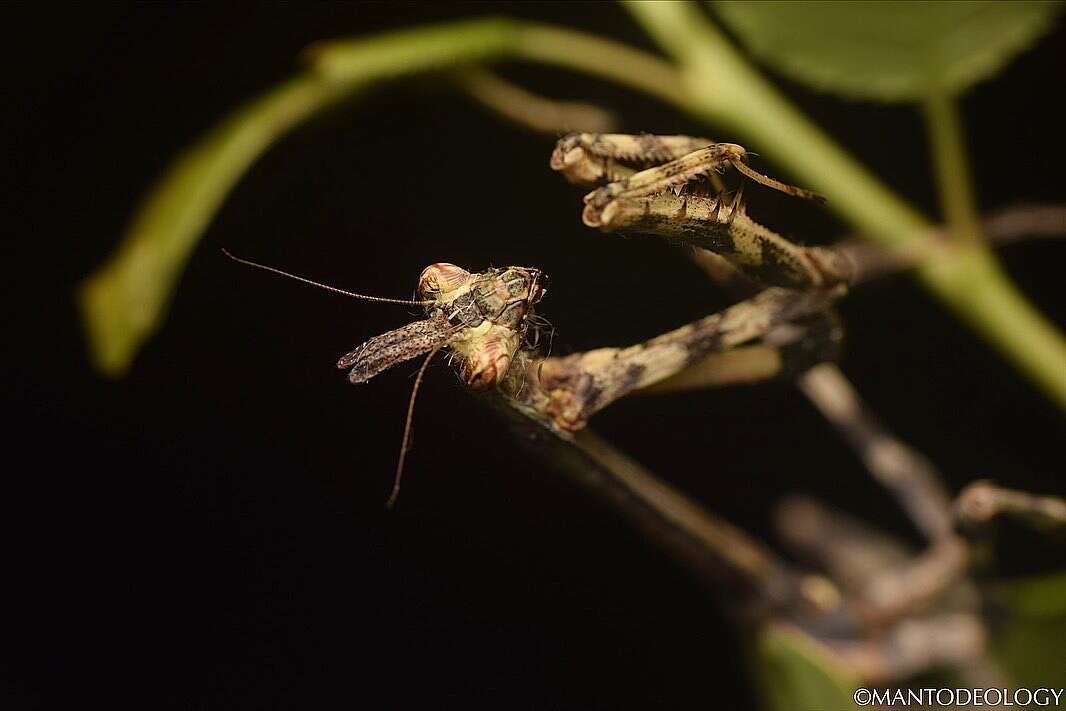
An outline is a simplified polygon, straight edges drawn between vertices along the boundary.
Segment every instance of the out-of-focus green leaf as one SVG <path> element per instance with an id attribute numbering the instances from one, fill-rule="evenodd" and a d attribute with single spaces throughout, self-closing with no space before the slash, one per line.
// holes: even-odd
<path id="1" fill-rule="evenodd" d="M 1049 29 L 1062 5 L 1058 2 L 1029 1 L 997 2 L 913 2 L 905 0 L 869 2 L 757 2 L 718 0 L 712 5 L 722 20 L 757 57 L 779 71 L 814 87 L 848 97 L 886 101 L 918 100 L 934 92 L 957 93 L 994 74 Z"/>
<path id="2" fill-rule="evenodd" d="M 105 265 L 80 285 L 80 302 L 95 364 L 103 371 L 114 376 L 125 371 L 142 342 L 158 328 L 168 306 L 172 290 L 194 246 L 226 196 L 251 163 L 284 131 L 326 103 L 335 94 L 335 88 L 307 76 L 289 81 L 234 114 L 177 159 L 142 204 L 128 228 L 121 246 Z"/>
<path id="3" fill-rule="evenodd" d="M 319 70 L 295 77 L 235 112 L 175 160 L 138 209 L 117 251 L 103 267 L 81 284 L 79 298 L 95 364 L 105 373 L 118 376 L 126 370 L 139 347 L 161 324 L 177 281 L 191 253 L 226 196 L 249 167 L 279 136 L 337 99 L 375 81 L 480 59 L 504 52 L 512 42 L 513 24 L 507 20 L 485 19 L 391 33 L 369 39 L 337 43 L 343 51 L 335 55 L 329 44 L 313 55 Z"/>
<path id="4" fill-rule="evenodd" d="M 994 598 L 1006 608 L 1007 620 L 995 636 L 993 649 L 997 658 L 1010 673 L 1012 680 L 1020 686 L 1037 687 L 1066 687 L 1066 653 L 1063 648 L 1066 641 L 1066 572 L 1053 575 L 1000 584 L 992 592 Z"/>
<path id="5" fill-rule="evenodd" d="M 773 711 L 794 711 L 801 709 L 843 710 L 854 707 L 853 693 L 861 684 L 857 676 L 810 639 L 795 631 L 780 627 L 769 625 L 760 632 L 755 651 L 759 688 L 767 708 Z"/>

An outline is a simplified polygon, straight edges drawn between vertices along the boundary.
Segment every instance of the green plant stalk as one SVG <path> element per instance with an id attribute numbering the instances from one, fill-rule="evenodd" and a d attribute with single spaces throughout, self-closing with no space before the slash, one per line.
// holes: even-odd
<path id="1" fill-rule="evenodd" d="M 1017 358 L 1022 359 L 1030 373 L 1047 373 L 1052 380 L 1044 385 L 1047 392 L 1054 393 L 1053 388 L 1066 386 L 1066 348 L 1061 348 L 1057 356 L 1052 346 L 1045 350 L 1024 347 L 1033 340 L 1061 343 L 1061 335 L 1028 304 L 1004 272 L 986 244 L 975 199 L 961 118 L 958 113 L 956 98 L 944 92 L 934 91 L 925 102 L 924 109 L 935 173 L 948 234 L 955 249 L 947 262 L 929 262 L 922 272 L 926 279 L 946 283 L 950 293 L 970 296 L 953 305 L 956 311 L 965 310 L 972 326 L 992 342 L 1003 341 L 1001 347 L 1018 347 Z"/>
<path id="2" fill-rule="evenodd" d="M 321 42 L 311 47 L 306 54 L 316 75 L 342 82 L 347 82 L 372 70 L 376 78 L 449 67 L 478 60 L 489 61 L 516 59 L 561 67 L 608 79 L 676 105 L 683 104 L 685 97 L 676 68 L 663 59 L 617 42 L 567 28 L 500 18 L 490 18 L 452 23 L 414 31 L 391 33 L 377 37 Z M 387 71 L 384 56 L 409 68 L 406 72 Z M 428 44 L 425 37 L 432 37 L 435 41 Z"/>
<path id="3" fill-rule="evenodd" d="M 931 228 L 930 223 L 879 181 L 782 97 L 771 84 L 732 47 L 725 37 L 694 4 L 677 2 L 629 2 L 624 5 L 681 68 L 687 110 L 704 119 L 726 127 L 793 173 L 801 184 L 831 195 L 830 206 L 861 231 L 891 246 L 900 246 Z M 976 239 L 970 239 L 952 255 L 919 268 L 919 277 L 950 309 L 988 340 L 1060 406 L 1066 409 L 1066 342 L 1053 325 L 1034 309 L 1014 287 L 990 252 Z"/>
<path id="4" fill-rule="evenodd" d="M 924 112 L 943 212 L 950 236 L 959 245 L 984 242 L 975 201 L 970 169 L 963 131 L 955 97 L 936 90 L 924 103 Z"/>

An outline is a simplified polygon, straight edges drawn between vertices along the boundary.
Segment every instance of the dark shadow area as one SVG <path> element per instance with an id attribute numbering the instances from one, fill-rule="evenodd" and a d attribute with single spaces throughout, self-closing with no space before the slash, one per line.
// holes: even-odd
<path id="1" fill-rule="evenodd" d="M 411 320 L 412 308 L 351 301 L 235 265 L 218 248 L 358 292 L 406 298 L 424 265 L 444 260 L 475 269 L 504 264 L 537 265 L 553 277 L 542 311 L 557 328 L 556 352 L 635 342 L 721 308 L 728 302 L 678 250 L 649 240 L 616 240 L 580 225 L 580 194 L 547 169 L 552 140 L 507 126 L 435 78 L 385 86 L 293 132 L 258 162 L 225 204 L 183 277 L 166 325 L 120 382 L 103 381 L 88 364 L 72 290 L 112 250 L 138 200 L 174 155 L 230 109 L 296 70 L 300 51 L 312 41 L 472 14 L 510 14 L 568 24 L 651 48 L 621 8 L 599 3 L 300 6 L 120 5 L 14 14 L 7 27 L 22 37 L 6 106 L 17 124 L 6 159 L 5 401 L 5 614 L 0 707 L 16 710 L 99 700 L 113 707 L 204 709 L 323 708 L 688 708 L 697 699 L 725 709 L 753 705 L 738 633 L 707 590 L 616 516 L 514 446 L 499 418 L 468 395 L 443 361 L 430 368 L 415 418 L 414 446 L 397 512 L 384 512 L 415 363 L 353 388 L 332 364 L 355 344 Z M 970 480 L 989 477 L 1014 488 L 1062 494 L 1064 421 L 1060 413 L 910 279 L 903 276 L 863 287 L 842 305 L 847 341 L 842 367 L 886 424 L 937 463 L 955 491 Z M 710 509 L 769 541 L 771 505 L 792 491 L 814 495 L 918 540 L 841 440 L 794 387 L 782 384 L 627 400 L 594 419 L 596 430 Z M 979 195 L 985 210 L 1025 200 L 1062 201 L 1063 109 L 1048 99 L 1066 61 L 1066 32 L 1061 28 L 964 101 Z M 929 214 L 937 211 L 922 125 L 910 108 L 847 103 L 786 84 L 787 93 L 885 180 Z M 707 129 L 648 99 L 574 75 L 530 66 L 505 66 L 502 73 L 545 95 L 598 102 L 620 113 L 627 131 L 708 134 Z M 1061 275 L 1066 243 L 1046 241 L 1007 247 L 1001 257 L 1023 290 L 1056 324 L 1066 322 Z M 830 243 L 847 229 L 818 207 L 758 194 L 750 210 L 805 243 Z M 1005 525 L 1000 571 L 1015 576 L 1063 567 L 1062 546 Z"/>

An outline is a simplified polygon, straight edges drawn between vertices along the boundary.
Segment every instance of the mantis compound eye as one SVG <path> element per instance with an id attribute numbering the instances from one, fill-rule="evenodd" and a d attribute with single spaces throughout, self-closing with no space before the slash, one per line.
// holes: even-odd
<path id="1" fill-rule="evenodd" d="M 426 268 L 419 277 L 418 286 L 418 292 L 422 298 L 431 299 L 436 299 L 445 294 L 458 288 L 467 282 L 470 277 L 470 273 L 458 266 L 448 263 L 435 263 Z"/>

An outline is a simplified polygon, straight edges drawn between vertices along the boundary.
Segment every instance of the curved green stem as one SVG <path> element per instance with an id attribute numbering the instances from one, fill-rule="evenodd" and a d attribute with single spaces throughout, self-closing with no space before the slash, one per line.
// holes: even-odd
<path id="1" fill-rule="evenodd" d="M 941 92 L 935 92 L 929 96 L 924 105 L 926 121 L 944 216 L 950 234 L 957 244 L 974 243 L 981 241 L 980 220 L 974 196 L 968 156 L 964 143 L 964 134 L 954 97 Z"/>

